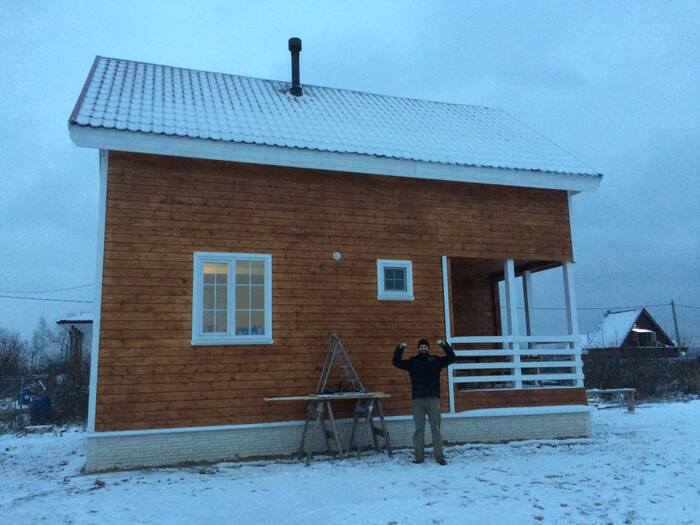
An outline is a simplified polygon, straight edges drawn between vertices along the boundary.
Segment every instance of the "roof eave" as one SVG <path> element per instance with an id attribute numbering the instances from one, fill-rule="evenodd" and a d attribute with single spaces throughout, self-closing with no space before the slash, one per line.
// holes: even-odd
<path id="1" fill-rule="evenodd" d="M 445 164 L 350 153 L 340 153 L 315 150 L 230 142 L 100 128 L 70 124 L 69 129 L 71 138 L 76 145 L 83 147 L 130 152 L 280 166 L 424 179 L 562 190 L 574 193 L 597 190 L 603 175 L 579 174 Z"/>
<path id="2" fill-rule="evenodd" d="M 95 70 L 99 61 L 101 57 L 98 55 L 96 55 L 93 61 L 87 77 L 84 83 L 78 98 L 69 118 L 69 126 L 75 124 L 81 106 L 86 95 L 88 89 L 93 79 Z"/>

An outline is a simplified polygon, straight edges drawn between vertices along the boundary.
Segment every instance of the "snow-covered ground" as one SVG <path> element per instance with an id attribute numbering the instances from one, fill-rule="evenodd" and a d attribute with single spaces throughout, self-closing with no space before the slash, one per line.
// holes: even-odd
<path id="1" fill-rule="evenodd" d="M 414 466 L 409 450 L 398 451 L 393 460 L 381 455 L 365 455 L 362 459 L 316 460 L 309 469 L 296 462 L 221 463 L 211 466 L 80 475 L 85 453 L 84 433 L 72 429 L 62 435 L 0 436 L 0 514 L 3 523 L 251 523 L 466 524 L 525 524 L 529 523 L 582 524 L 700 524 L 700 399 L 688 402 L 641 405 L 633 415 L 620 408 L 593 411 L 594 436 L 590 439 L 549 442 L 517 442 L 495 445 L 467 445 L 447 448 L 448 466 L 440 466 L 431 461 Z"/>

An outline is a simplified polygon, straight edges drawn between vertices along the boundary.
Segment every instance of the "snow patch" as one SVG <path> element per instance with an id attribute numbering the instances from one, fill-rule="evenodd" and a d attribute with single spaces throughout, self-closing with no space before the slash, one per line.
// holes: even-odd
<path id="1" fill-rule="evenodd" d="M 198 523 L 202 522 L 273 523 L 368 523 L 513 524 L 532 523 L 585 525 L 614 523 L 657 524 L 697 524 L 700 513 L 700 454 L 694 444 L 700 442 L 700 400 L 685 402 L 640 405 L 632 415 L 620 407 L 591 412 L 594 433 L 591 439 L 524 441 L 501 444 L 477 444 L 446 447 L 448 466 L 440 466 L 428 459 L 423 465 L 413 465 L 411 450 L 398 450 L 393 459 L 377 454 L 339 460 L 317 458 L 310 468 L 290 460 L 252 462 L 81 475 L 80 470 L 84 462 L 86 434 L 80 431 L 24 436 L 0 435 L 0 509 L 16 523 L 140 523 Z"/>

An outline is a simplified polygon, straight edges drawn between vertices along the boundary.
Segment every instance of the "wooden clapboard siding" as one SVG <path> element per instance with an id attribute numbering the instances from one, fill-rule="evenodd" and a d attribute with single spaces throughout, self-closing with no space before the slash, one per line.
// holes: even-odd
<path id="1" fill-rule="evenodd" d="M 460 391 L 455 394 L 456 411 L 463 411 L 475 409 L 488 408 L 563 405 L 587 405 L 587 400 L 584 388 L 555 388 L 551 389 L 528 389 L 495 391 L 491 390 L 475 391 Z"/>
<path id="2" fill-rule="evenodd" d="M 499 320 L 497 313 L 497 294 L 494 290 L 495 284 L 491 273 L 471 263 L 470 259 L 458 258 L 451 258 L 450 265 L 450 271 L 453 335 L 458 336 L 486 336 L 500 333 Z"/>
<path id="3" fill-rule="evenodd" d="M 572 259 L 566 192 L 342 173 L 110 152 L 107 203 L 96 425 L 97 431 L 264 422 L 304 418 L 304 405 L 264 403 L 263 396 L 306 394 L 314 389 L 327 351 L 327 331 L 338 330 L 366 387 L 393 395 L 386 403 L 387 413 L 406 413 L 411 405 L 408 375 L 390 365 L 394 346 L 402 340 L 414 344 L 422 336 L 434 341 L 444 335 L 441 256 L 559 260 Z M 274 344 L 254 346 L 191 346 L 192 268 L 194 251 L 272 253 Z M 377 258 L 412 259 L 415 301 L 377 301 Z M 494 306 L 478 290 L 464 292 L 464 300 L 480 301 L 480 312 Z M 340 250 L 343 259 L 336 263 L 330 254 Z M 468 307 L 461 316 L 469 329 Z M 485 312 L 477 323 L 489 323 Z"/>

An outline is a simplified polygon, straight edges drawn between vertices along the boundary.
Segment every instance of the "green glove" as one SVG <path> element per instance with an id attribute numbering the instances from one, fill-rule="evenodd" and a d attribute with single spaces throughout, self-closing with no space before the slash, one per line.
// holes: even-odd
<path id="1" fill-rule="evenodd" d="M 408 348 L 406 347 L 409 346 L 405 343 L 404 342 L 400 343 L 399 347 L 402 349 Z"/>
<path id="2" fill-rule="evenodd" d="M 442 340 L 438 340 L 437 343 L 441 348 L 444 348 L 446 344 L 446 342 Z"/>

